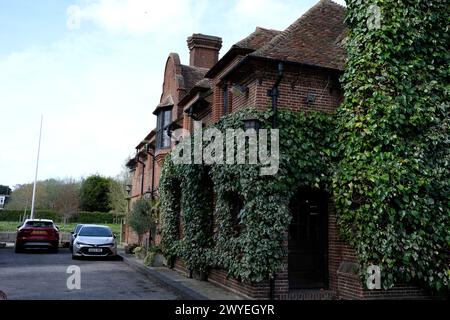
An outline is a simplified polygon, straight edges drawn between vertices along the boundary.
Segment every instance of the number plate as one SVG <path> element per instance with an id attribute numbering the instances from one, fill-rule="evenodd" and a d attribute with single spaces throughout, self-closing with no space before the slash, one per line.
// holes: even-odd
<path id="1" fill-rule="evenodd" d="M 33 235 L 46 235 L 47 233 L 46 231 L 40 230 L 35 230 L 30 233 Z"/>
<path id="2" fill-rule="evenodd" d="M 96 252 L 97 253 L 102 252 L 102 249 L 100 248 L 90 248 L 89 247 L 88 252 Z"/>

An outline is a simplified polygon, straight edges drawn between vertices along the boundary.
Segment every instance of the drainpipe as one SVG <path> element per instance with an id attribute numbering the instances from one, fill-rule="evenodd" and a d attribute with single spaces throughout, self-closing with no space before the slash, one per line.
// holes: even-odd
<path id="1" fill-rule="evenodd" d="M 275 284 L 275 273 L 271 273 L 269 276 L 269 283 L 270 287 L 269 298 L 270 300 L 274 300 Z"/>
<path id="2" fill-rule="evenodd" d="M 272 88 L 267 91 L 267 96 L 271 97 L 272 103 L 273 118 L 272 119 L 272 128 L 276 128 L 277 110 L 278 105 L 279 89 L 279 85 L 283 77 L 284 73 L 284 66 L 282 62 L 278 62 L 278 73 L 277 78 Z"/>
<path id="3" fill-rule="evenodd" d="M 139 157 L 139 153 L 137 152 L 136 156 L 136 160 L 137 162 L 142 164 L 143 165 L 141 177 L 141 197 L 143 196 L 144 192 L 144 182 L 145 166 L 145 162 L 141 161 Z"/>
<path id="4" fill-rule="evenodd" d="M 153 152 L 149 152 L 148 146 L 147 148 L 147 154 L 149 154 L 152 158 L 152 171 L 151 188 L 151 195 L 152 201 L 154 198 L 154 183 L 155 165 L 156 157 L 154 151 Z"/>

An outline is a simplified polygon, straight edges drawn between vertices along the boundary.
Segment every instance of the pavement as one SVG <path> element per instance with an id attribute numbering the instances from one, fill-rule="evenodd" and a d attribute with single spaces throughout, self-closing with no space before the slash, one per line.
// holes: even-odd
<path id="1" fill-rule="evenodd" d="M 207 281 L 200 281 L 195 279 L 189 278 L 182 274 L 172 269 L 165 267 L 151 267 L 143 265 L 143 260 L 137 259 L 134 255 L 126 254 L 121 250 L 119 253 L 125 263 L 132 268 L 141 273 L 146 275 L 164 285 L 169 287 L 184 299 L 191 300 L 243 300 L 243 297 L 220 287 Z"/>
<path id="2" fill-rule="evenodd" d="M 145 275 L 137 272 L 119 259 L 111 261 L 102 259 L 72 260 L 70 251 L 66 248 L 60 249 L 58 254 L 49 253 L 44 250 L 21 253 L 14 253 L 13 247 L 0 248 L 0 291 L 5 292 L 9 300 L 31 300 L 40 299 L 45 300 L 49 299 L 56 300 L 97 300 L 101 299 L 110 300 L 122 299 L 129 300 L 173 300 L 182 298 L 177 292 Z M 67 285 L 69 277 L 74 276 L 73 272 L 67 273 L 69 266 L 76 266 L 80 268 L 80 289 L 69 289 Z"/>
<path id="3" fill-rule="evenodd" d="M 242 297 L 207 281 L 201 281 L 189 278 L 167 267 L 149 267 L 144 265 L 142 260 L 138 259 L 133 255 L 125 254 L 123 250 L 119 250 L 119 258 L 113 260 L 93 259 L 72 260 L 70 251 L 66 248 L 61 248 L 57 254 L 50 253 L 44 250 L 32 250 L 25 253 L 14 253 L 14 244 L 7 242 L 4 247 L 0 246 L 0 291 L 5 292 L 10 300 L 46 299 L 59 300 L 96 300 L 101 299 L 112 300 L 116 299 L 143 300 L 173 300 L 177 299 L 190 300 L 242 300 Z M 69 289 L 67 285 L 68 278 L 74 274 L 67 271 L 70 266 L 76 266 L 80 268 L 80 281 L 81 289 Z"/>

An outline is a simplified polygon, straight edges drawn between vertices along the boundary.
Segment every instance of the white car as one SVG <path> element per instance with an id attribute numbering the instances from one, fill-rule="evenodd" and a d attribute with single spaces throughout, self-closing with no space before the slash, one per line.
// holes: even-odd
<path id="1" fill-rule="evenodd" d="M 86 224 L 82 226 L 78 233 L 74 235 L 72 259 L 76 259 L 80 257 L 115 257 L 117 254 L 117 246 L 116 237 L 108 226 Z"/>

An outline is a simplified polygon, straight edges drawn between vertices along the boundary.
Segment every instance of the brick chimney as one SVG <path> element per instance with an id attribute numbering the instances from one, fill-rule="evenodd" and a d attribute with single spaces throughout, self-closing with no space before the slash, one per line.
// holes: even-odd
<path id="1" fill-rule="evenodd" d="M 188 47 L 190 51 L 190 66 L 201 67 L 210 69 L 218 60 L 219 52 L 221 48 L 222 44 L 222 39 L 219 37 L 212 36 L 200 34 L 193 34 L 192 36 L 188 37 L 187 41 Z"/>

